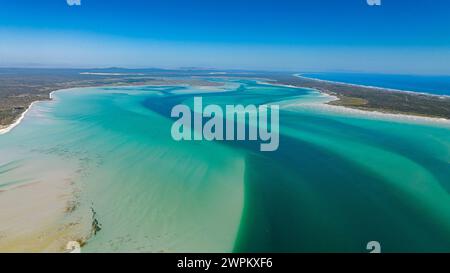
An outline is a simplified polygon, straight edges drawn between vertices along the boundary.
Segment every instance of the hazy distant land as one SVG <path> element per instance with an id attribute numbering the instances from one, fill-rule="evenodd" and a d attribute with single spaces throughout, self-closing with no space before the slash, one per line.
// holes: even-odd
<path id="1" fill-rule="evenodd" d="M 0 129 L 4 128 L 13 123 L 34 101 L 49 100 L 50 98 L 49 94 L 53 91 L 62 89 L 78 87 L 113 86 L 144 85 L 166 85 L 189 84 L 199 86 L 203 86 L 220 85 L 220 84 L 212 82 L 189 78 L 183 79 L 168 78 L 166 77 L 175 75 L 170 71 L 152 70 L 145 70 L 146 74 L 119 69 L 119 73 L 115 68 L 108 69 L 92 70 L 62 69 L 14 69 L 0 68 Z M 175 74 L 179 76 L 184 76 L 181 70 Z"/>
<path id="2" fill-rule="evenodd" d="M 181 84 L 192 84 L 200 86 L 216 85 L 216 83 L 202 80 L 197 77 L 228 77 L 261 78 L 267 79 L 274 83 L 314 89 L 335 96 L 339 99 L 328 103 L 330 104 L 366 110 L 450 119 L 450 97 L 408 92 L 394 91 L 381 88 L 373 88 L 347 84 L 330 82 L 298 77 L 288 73 L 274 73 L 246 71 L 226 71 L 204 70 L 193 68 L 177 70 L 147 69 L 132 70 L 116 68 L 102 69 L 14 69 L 2 68 L 0 72 L 0 129 L 6 127 L 19 118 L 32 102 L 42 100 L 48 100 L 51 92 L 56 90 L 75 87 L 140 85 Z"/>

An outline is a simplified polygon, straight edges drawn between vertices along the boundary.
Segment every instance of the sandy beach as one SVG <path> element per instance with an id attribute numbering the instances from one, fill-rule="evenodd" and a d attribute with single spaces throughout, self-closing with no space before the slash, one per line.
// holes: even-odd
<path id="1" fill-rule="evenodd" d="M 423 116 L 411 115 L 396 113 L 390 113 L 378 111 L 374 111 L 351 108 L 350 107 L 328 104 L 332 101 L 339 100 L 339 98 L 335 96 L 322 92 L 319 90 L 310 88 L 306 88 L 290 85 L 281 84 L 266 82 L 258 81 L 258 84 L 261 84 L 274 86 L 278 86 L 290 88 L 296 88 L 310 90 L 320 93 L 323 96 L 328 98 L 328 100 L 323 102 L 305 103 L 303 102 L 297 103 L 293 101 L 282 106 L 282 108 L 286 109 L 294 107 L 300 107 L 314 109 L 331 112 L 338 114 L 347 115 L 351 115 L 365 117 L 398 121 L 404 122 L 434 123 L 446 125 L 450 125 L 450 120 L 443 118 L 427 117 Z M 402 91 L 395 90 L 398 92 L 404 92 Z M 394 91 L 393 89 L 388 91 Z M 407 92 L 411 91 L 404 91 Z"/>
<path id="2" fill-rule="evenodd" d="M 325 103 L 291 103 L 283 105 L 282 109 L 297 108 L 309 109 L 323 111 L 340 115 L 348 115 L 369 118 L 374 119 L 378 119 L 394 121 L 399 122 L 410 122 L 426 124 L 438 124 L 443 125 L 450 126 L 450 120 L 443 118 L 424 117 L 420 116 L 402 114 L 398 114 L 375 111 L 371 111 L 356 109 L 348 107 L 342 106 L 332 105 Z M 323 94 L 331 97 L 332 98 L 334 96 Z M 329 100 L 332 101 L 337 98 Z"/>
<path id="3" fill-rule="evenodd" d="M 16 121 L 8 126 L 0 127 L 0 135 L 4 134 L 9 132 L 17 126 L 19 125 L 26 115 L 35 102 L 32 102 L 28 107 L 19 117 Z"/>

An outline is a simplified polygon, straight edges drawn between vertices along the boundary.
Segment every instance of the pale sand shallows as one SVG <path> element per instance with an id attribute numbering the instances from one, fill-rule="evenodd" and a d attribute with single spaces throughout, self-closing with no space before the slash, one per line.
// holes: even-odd
<path id="1" fill-rule="evenodd" d="M 18 185 L 0 188 L 0 252 L 59 252 L 64 251 L 64 246 L 70 234 L 74 234 L 73 230 L 76 225 L 61 225 L 61 221 L 65 216 L 71 196 L 70 187 L 69 183 L 63 181 L 63 174 L 55 168 L 51 173 L 42 177 L 38 180 Z M 34 101 L 20 116 L 13 124 L 4 127 L 0 129 L 0 135 L 8 133 L 14 128 L 19 125 L 24 118 L 35 103 Z M 1 179 L 8 182 L 8 173 L 2 175 Z M 19 169 L 22 173 L 27 173 L 27 166 Z M 35 165 L 33 169 L 37 169 Z"/>
<path id="2" fill-rule="evenodd" d="M 78 168 L 74 166 L 64 166 L 62 162 L 55 163 L 41 158 L 27 163 L 16 170 L 21 173 L 4 174 L 0 176 L 0 182 L 7 182 L 17 177 L 26 178 L 24 174 L 32 174 L 36 179 L 22 184 L 0 188 L 0 252 L 66 252 L 66 245 L 71 241 L 85 242 L 89 238 L 91 230 L 91 215 L 85 211 L 80 212 L 73 207 L 76 203 L 75 185 L 72 181 L 76 175 L 73 171 Z M 20 116 L 14 123 L 0 130 L 0 134 L 5 134 L 9 132 L 21 123 L 25 117 L 37 118 L 39 110 L 34 101 Z M 53 101 L 58 101 L 54 96 L 55 92 L 71 90 L 63 89 L 51 92 L 49 96 Z M 0 165 L 9 163 L 12 158 L 3 162 L 0 157 Z"/>
<path id="3" fill-rule="evenodd" d="M 83 236 L 82 225 L 76 221 L 71 221 L 68 216 L 73 196 L 71 184 L 67 181 L 60 181 L 67 175 L 61 172 L 52 174 L 53 178 L 44 178 L 44 181 L 39 181 L 19 186 L 0 192 L 0 252 L 63 252 L 67 243 L 74 240 L 82 240 Z"/>
<path id="4" fill-rule="evenodd" d="M 315 102 L 305 103 L 301 102 L 301 100 L 297 102 L 295 101 L 286 102 L 281 108 L 288 109 L 309 109 L 317 111 L 327 112 L 331 114 L 335 114 L 345 116 L 350 116 L 362 118 L 376 119 L 393 121 L 398 122 L 410 122 L 422 124 L 437 124 L 446 126 L 450 126 L 450 120 L 443 118 L 438 118 L 403 114 L 389 113 L 377 111 L 371 111 L 352 108 L 347 107 L 328 104 L 327 102 L 333 101 L 338 99 L 337 97 L 316 91 L 320 93 L 324 97 L 328 97 L 328 101 L 324 102 Z"/>
<path id="5" fill-rule="evenodd" d="M 0 167 L 15 162 L 20 162 L 5 172 L 0 173 L 0 252 L 64 252 L 68 241 L 84 241 L 89 234 L 90 217 L 89 213 L 82 216 L 82 212 L 75 210 L 77 186 L 73 182 L 76 175 L 77 166 L 54 158 L 41 157 L 37 158 L 30 153 L 26 153 L 28 159 L 17 161 L 20 156 L 16 150 L 9 150 L 4 146 L 0 160 Z M 38 109 L 34 108 L 30 111 L 26 111 L 16 123 L 19 124 L 27 112 L 29 117 L 36 118 Z M 24 181 L 18 184 L 13 181 Z"/>

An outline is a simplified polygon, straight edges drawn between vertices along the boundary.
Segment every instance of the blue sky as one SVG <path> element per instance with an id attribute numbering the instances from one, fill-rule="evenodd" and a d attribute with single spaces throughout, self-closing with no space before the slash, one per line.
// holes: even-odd
<path id="1" fill-rule="evenodd" d="M 0 0 L 0 66 L 100 67 L 105 66 L 149 67 L 164 67 L 171 68 L 187 66 L 275 70 L 320 71 L 352 71 L 397 73 L 450 74 L 450 0 L 381 0 L 382 5 L 376 7 L 367 5 L 366 0 L 258 0 L 223 0 L 81 0 L 81 5 L 69 6 L 65 0 Z"/>

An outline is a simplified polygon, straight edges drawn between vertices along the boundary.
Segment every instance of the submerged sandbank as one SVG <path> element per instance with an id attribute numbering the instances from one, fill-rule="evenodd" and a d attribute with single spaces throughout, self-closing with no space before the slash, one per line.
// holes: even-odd
<path id="1" fill-rule="evenodd" d="M 19 161 L 14 168 L 9 168 L 1 174 L 2 180 L 7 182 L 0 185 L 0 252 L 64 252 L 68 241 L 82 241 L 87 235 L 90 227 L 83 223 L 82 217 L 74 217 L 73 207 L 76 203 L 76 198 L 74 194 L 75 186 L 72 179 L 75 175 L 73 167 L 60 161 L 55 163 L 56 159 L 44 158 L 34 159 L 31 164 L 26 164 Z M 23 179 L 23 183 L 12 183 L 8 186 L 8 181 L 19 181 Z M 1 162 L 0 167 L 4 168 L 8 163 Z M 35 173 L 40 173 L 35 178 L 29 175 Z M 16 161 L 6 161 L 10 163 Z M 54 167 L 49 168 L 50 164 Z"/>

